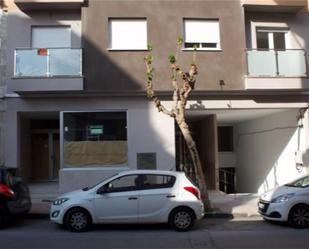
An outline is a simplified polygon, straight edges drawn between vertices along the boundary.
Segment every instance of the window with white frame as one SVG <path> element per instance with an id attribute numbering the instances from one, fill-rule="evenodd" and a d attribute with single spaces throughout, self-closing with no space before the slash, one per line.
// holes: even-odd
<path id="1" fill-rule="evenodd" d="M 221 49 L 220 40 L 220 35 L 219 20 L 201 19 L 184 19 L 184 47 L 189 49 L 196 47 L 197 49 L 212 50 L 217 50 Z"/>
<path id="2" fill-rule="evenodd" d="M 39 26 L 35 27 L 32 27 L 32 31 L 31 37 L 32 39 L 31 44 L 33 48 L 66 48 L 71 47 L 71 28 L 68 26 L 57 26 L 53 27 L 45 26 Z"/>
<path id="3" fill-rule="evenodd" d="M 257 27 L 256 30 L 256 36 L 257 48 L 260 49 L 273 49 L 284 50 L 287 48 L 288 36 L 289 32 L 288 28 L 281 28 L 261 27 Z"/>
<path id="4" fill-rule="evenodd" d="M 110 45 L 110 49 L 119 50 L 147 50 L 147 19 L 117 19 L 111 18 L 113 19 L 109 19 L 109 27 Z"/>

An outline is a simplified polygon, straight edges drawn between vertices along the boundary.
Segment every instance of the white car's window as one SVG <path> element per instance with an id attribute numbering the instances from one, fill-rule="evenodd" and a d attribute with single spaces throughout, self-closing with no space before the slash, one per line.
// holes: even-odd
<path id="1" fill-rule="evenodd" d="M 145 174 L 140 176 L 138 180 L 139 187 L 142 189 L 152 189 L 165 188 L 169 188 L 173 187 L 174 183 L 175 183 L 176 179 L 174 176 L 162 175 Z"/>
<path id="2" fill-rule="evenodd" d="M 138 176 L 136 175 L 127 175 L 129 176 L 124 176 L 116 179 L 108 183 L 108 192 L 117 192 L 132 191 L 137 190 L 137 184 L 136 184 Z"/>

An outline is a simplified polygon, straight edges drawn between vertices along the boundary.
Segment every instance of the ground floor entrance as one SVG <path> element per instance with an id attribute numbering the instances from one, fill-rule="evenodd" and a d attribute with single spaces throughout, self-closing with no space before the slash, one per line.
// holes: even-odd
<path id="1" fill-rule="evenodd" d="M 59 133 L 55 133 L 51 132 L 47 133 L 42 133 L 32 133 L 31 136 L 31 180 L 33 181 L 52 180 L 56 180 L 59 178 L 60 160 L 60 147 Z"/>
<path id="2" fill-rule="evenodd" d="M 55 112 L 35 113 L 37 112 L 25 112 L 20 114 L 20 156 L 21 170 L 24 177 L 29 182 L 35 182 L 58 181 L 59 177 L 60 163 L 60 142 L 59 119 L 59 113 Z"/>
<path id="3" fill-rule="evenodd" d="M 309 146 L 308 139 L 308 112 L 307 108 L 253 108 L 223 109 L 197 109 L 187 110 L 187 118 L 198 149 L 208 189 L 213 190 L 219 190 L 226 193 L 261 193 L 293 180 L 309 172 L 308 165 L 309 161 L 308 150 Z M 189 164 L 191 159 L 182 136 L 176 125 L 176 166 L 180 169 Z"/>

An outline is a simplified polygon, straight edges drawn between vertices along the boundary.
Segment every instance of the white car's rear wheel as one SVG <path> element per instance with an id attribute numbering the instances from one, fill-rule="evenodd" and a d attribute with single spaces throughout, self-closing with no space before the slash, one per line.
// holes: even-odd
<path id="1" fill-rule="evenodd" d="M 64 223 L 67 228 L 74 232 L 83 232 L 89 229 L 91 225 L 92 222 L 90 216 L 87 211 L 84 210 L 80 208 L 76 208 L 69 211 L 65 217 L 65 219 Z"/>
<path id="2" fill-rule="evenodd" d="M 303 205 L 298 205 L 292 208 L 289 214 L 289 224 L 297 228 L 305 228 L 309 227 L 309 206 L 305 205 L 301 204 Z"/>
<path id="3" fill-rule="evenodd" d="M 175 230 L 178 231 L 187 231 L 192 228 L 192 227 L 194 224 L 194 215 L 192 211 L 190 209 L 186 208 L 179 208 L 172 212 L 172 213 L 170 217 L 170 223 Z"/>

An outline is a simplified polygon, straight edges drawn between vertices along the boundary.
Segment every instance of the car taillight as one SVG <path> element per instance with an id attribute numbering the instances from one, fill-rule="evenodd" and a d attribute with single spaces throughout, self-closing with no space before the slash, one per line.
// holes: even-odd
<path id="1" fill-rule="evenodd" d="M 185 190 L 189 192 L 195 196 L 196 196 L 197 199 L 200 199 L 200 195 L 199 190 L 193 187 L 184 187 Z"/>
<path id="2" fill-rule="evenodd" d="M 4 196 L 9 198 L 13 198 L 14 196 L 14 191 L 12 190 L 7 186 L 3 184 L 0 184 L 0 194 Z"/>

